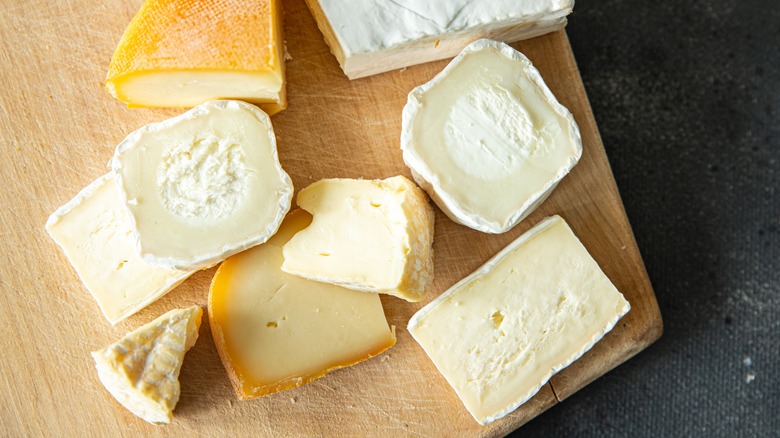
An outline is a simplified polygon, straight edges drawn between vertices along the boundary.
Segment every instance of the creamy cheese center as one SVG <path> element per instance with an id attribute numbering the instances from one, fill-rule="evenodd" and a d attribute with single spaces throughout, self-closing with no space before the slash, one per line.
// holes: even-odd
<path id="1" fill-rule="evenodd" d="M 219 138 L 213 135 L 176 143 L 163 152 L 157 173 L 157 183 L 163 206 L 172 214 L 189 219 L 207 220 L 220 219 L 230 214 L 236 209 L 245 193 L 248 171 L 244 154 L 237 140 L 229 138 Z"/>

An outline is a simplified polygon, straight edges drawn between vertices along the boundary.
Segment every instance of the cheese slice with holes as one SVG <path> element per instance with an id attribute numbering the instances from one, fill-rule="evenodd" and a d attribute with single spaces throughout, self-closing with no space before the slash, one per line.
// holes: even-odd
<path id="1" fill-rule="evenodd" d="M 51 215 L 46 223 L 46 229 L 55 242 L 59 245 L 81 280 L 96 301 L 108 321 L 113 325 L 134 314 L 170 291 L 195 272 L 191 270 L 171 270 L 150 265 L 142 260 L 136 250 L 131 217 L 120 200 L 120 193 L 110 173 L 99 178 L 84 189 L 74 198 Z"/>
<path id="2" fill-rule="evenodd" d="M 282 5 L 280 0 L 226 0 L 201 2 L 184 0 L 146 0 L 125 31 L 112 58 L 106 78 L 106 87 L 113 96 L 133 107 L 192 107 L 208 100 L 221 99 L 239 99 L 258 104 L 271 115 L 286 107 L 284 64 L 284 46 L 282 30 Z"/>
<path id="3" fill-rule="evenodd" d="M 467 45 L 480 38 L 490 38 L 506 42 L 512 42 L 530 38 L 561 29 L 565 26 L 574 4 L 574 0 L 482 0 L 478 1 L 460 0 L 421 1 L 415 0 L 364 0 L 353 2 L 338 0 L 306 0 L 326 41 L 347 76 L 353 79 L 435 60 L 453 57 Z"/>
<path id="4" fill-rule="evenodd" d="M 209 313 L 212 332 L 221 359 L 239 398 L 249 399 L 300 386 L 322 377 L 336 369 L 353 365 L 379 354 L 395 344 L 394 331 L 388 326 L 378 295 L 359 292 L 286 274 L 280 270 L 283 261 L 282 246 L 296 233 L 310 224 L 312 217 L 301 209 L 289 214 L 279 230 L 268 242 L 231 257 L 222 263 L 214 277 L 209 294 Z"/>
<path id="5" fill-rule="evenodd" d="M 275 137 L 269 117 L 255 106 L 240 101 L 214 101 L 204 103 L 181 115 L 165 121 L 148 125 L 130 134 L 117 148 L 111 164 L 122 199 L 133 220 L 138 251 L 147 263 L 170 269 L 195 269 L 208 267 L 230 256 L 267 240 L 276 230 L 290 207 L 293 189 L 289 176 L 282 168 L 278 158 Z"/>
<path id="6" fill-rule="evenodd" d="M 104 386 L 115 399 L 135 415 L 151 423 L 169 423 L 180 395 L 179 375 L 185 353 L 196 343 L 203 310 L 196 305 L 185 309 L 175 309 L 161 316 L 155 320 L 129 333 L 121 339 L 101 350 L 92 353 L 100 380 Z"/>
<path id="7" fill-rule="evenodd" d="M 580 357 L 605 335 L 631 307 L 602 271 L 562 218 L 555 216 L 546 219 L 514 241 L 479 269 L 453 286 L 414 315 L 408 323 L 408 330 L 422 347 L 474 417 L 481 424 L 487 424 L 506 415 L 531 398 L 556 373 Z"/>
<path id="8" fill-rule="evenodd" d="M 527 57 L 505 44 L 489 40 L 480 40 L 470 45 L 431 81 L 412 90 L 403 111 L 401 142 L 404 160 L 411 170 L 415 180 L 450 218 L 459 223 L 483 232 L 504 233 L 528 215 L 550 195 L 561 180 L 575 166 L 582 154 L 580 132 L 572 114 L 557 101 Z"/>
<path id="9" fill-rule="evenodd" d="M 285 260 L 281 270 L 313 280 L 331 283 L 358 290 L 390 294 L 411 301 L 420 301 L 431 284 L 433 277 L 433 251 L 434 213 L 423 191 L 402 175 L 382 180 L 324 179 L 309 186 L 298 193 L 297 202 L 300 207 L 314 215 L 312 224 L 294 236 L 284 247 Z"/>

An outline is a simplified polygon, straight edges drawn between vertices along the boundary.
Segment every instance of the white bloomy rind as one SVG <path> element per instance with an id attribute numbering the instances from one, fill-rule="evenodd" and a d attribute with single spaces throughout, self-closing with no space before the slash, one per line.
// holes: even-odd
<path id="1" fill-rule="evenodd" d="M 549 196 L 563 177 L 576 165 L 582 154 L 582 143 L 579 129 L 571 113 L 558 101 L 544 82 L 539 72 L 523 54 L 501 42 L 483 39 L 474 42 L 467 47 L 430 81 L 417 87 L 410 92 L 402 116 L 401 146 L 404 161 L 410 169 L 415 180 L 429 195 L 448 217 L 456 222 L 482 232 L 499 234 L 508 231 L 532 212 Z M 416 139 L 414 133 L 414 123 L 423 110 L 438 111 L 444 114 L 455 114 L 456 108 L 425 108 L 424 97 L 445 80 L 457 67 L 471 56 L 488 49 L 516 63 L 516 76 L 528 78 L 537 88 L 552 113 L 564 120 L 570 141 L 567 145 L 572 151 L 558 166 L 554 175 L 546 181 L 540 190 L 530 194 L 517 209 L 504 217 L 493 217 L 468 205 L 443 187 L 441 176 L 434 171 L 435 163 L 428 162 L 421 156 L 420 149 L 430 146 Z M 532 128 L 525 128 L 517 125 L 502 138 L 523 137 L 537 143 L 548 140 L 543 138 L 544 132 L 538 132 Z M 507 90 L 487 89 L 484 93 L 484 101 L 496 105 L 502 105 L 501 97 L 496 97 L 498 92 Z M 483 161 L 454 157 L 465 166 L 488 168 L 487 157 Z M 492 193 L 490 199 L 497 203 L 505 202 L 512 193 Z M 529 112 L 518 101 L 513 107 L 520 116 Z M 485 134 L 492 136 L 504 135 L 496 123 L 496 131 Z M 522 175 L 516 177 L 516 187 L 521 187 L 524 181 Z M 483 177 L 490 177 L 491 170 L 485 170 Z M 535 120 L 532 113 L 526 120 Z M 445 149 L 456 145 L 444 145 Z M 510 162 L 518 157 L 509 157 Z M 521 146 L 517 144 L 518 154 Z M 446 142 L 452 137 L 441 140 Z"/>
<path id="2" fill-rule="evenodd" d="M 144 260 L 153 265 L 171 269 L 197 269 L 210 267 L 230 256 L 264 242 L 276 232 L 291 205 L 293 190 L 291 179 L 279 162 L 275 137 L 269 116 L 253 105 L 238 101 L 223 100 L 206 102 L 174 118 L 145 126 L 127 136 L 117 147 L 111 165 L 124 205 L 130 210 L 138 251 Z M 224 126 L 226 119 L 244 117 L 232 131 Z M 268 138 L 247 137 L 249 132 L 259 132 Z M 155 182 L 145 181 L 139 172 L 144 172 Z M 209 117 L 227 117 L 213 124 Z M 169 229 L 162 229 L 157 221 L 168 223 Z M 195 128 L 187 124 L 194 120 L 199 123 Z M 152 241 L 155 249 L 146 248 Z M 213 231 L 215 237 L 206 243 Z"/>
<path id="3" fill-rule="evenodd" d="M 545 219 L 515 240 L 475 271 L 451 287 L 412 316 L 406 328 L 416 341 L 421 345 L 478 423 L 484 425 L 504 417 L 532 398 L 551 377 L 578 359 L 604 337 L 631 308 L 630 304 L 607 278 L 563 219 L 556 215 Z M 506 339 L 517 337 L 525 342 L 539 341 L 540 333 L 535 333 L 533 327 L 525 327 L 520 335 L 512 332 L 526 324 L 527 314 L 538 314 L 536 318 L 543 321 L 544 336 L 550 337 L 547 332 L 565 335 L 557 332 L 553 323 L 560 315 L 547 313 L 545 308 L 527 308 L 527 303 L 533 303 L 533 297 L 525 297 L 522 289 L 501 290 L 497 289 L 484 290 L 499 265 L 539 235 L 555 227 L 561 227 L 563 237 L 557 236 L 560 241 L 569 242 L 572 256 L 581 260 L 576 266 L 586 278 L 584 284 L 570 284 L 569 301 L 577 303 L 579 295 L 593 294 L 592 304 L 604 306 L 601 310 L 602 317 L 591 321 L 592 336 L 583 343 L 559 348 L 569 353 L 558 352 L 558 360 L 537 365 L 533 360 L 519 364 L 517 358 L 507 363 L 506 368 L 536 367 L 542 369 L 541 378 L 528 383 L 526 390 L 519 393 L 507 393 L 507 382 L 500 383 L 501 375 L 488 374 L 486 385 L 498 392 L 504 391 L 505 407 L 489 414 L 481 410 L 482 406 L 467 402 L 474 394 L 463 394 L 462 376 L 447 374 L 447 367 L 453 364 L 457 369 L 474 371 L 469 365 L 502 363 L 499 357 L 490 356 L 498 351 L 511 355 L 519 346 L 508 344 L 499 344 L 496 351 L 483 350 L 481 359 L 460 357 L 459 348 L 485 336 L 478 326 L 465 328 L 462 321 L 451 318 L 428 321 L 441 308 L 461 307 L 473 321 L 481 307 L 494 309 L 498 306 L 507 306 L 505 318 L 510 321 Z M 564 256 L 548 256 L 554 259 L 552 266 L 549 259 L 536 260 L 542 265 L 532 274 L 545 278 L 556 275 L 555 270 L 562 267 L 555 264 Z M 420 333 L 420 330 L 431 330 L 432 323 L 441 329 L 441 335 L 432 340 L 429 333 Z M 530 293 L 551 296 L 566 291 L 539 290 Z M 585 320 L 587 316 L 578 314 L 572 318 Z M 483 377 L 471 376 L 478 383 Z M 491 394 L 481 393 L 480 400 Z M 439 342 L 441 346 L 434 346 L 431 342 Z M 514 369 L 504 369 L 510 375 Z M 521 304 L 509 305 L 512 300 Z M 468 289 L 475 284 L 475 289 Z"/>
<path id="4" fill-rule="evenodd" d="M 574 5 L 574 0 L 481 0 L 477 2 L 468 0 L 426 1 L 398 0 L 363 0 L 356 2 L 337 0 L 306 0 L 328 44 L 348 78 L 354 79 L 422 63 L 453 57 L 468 44 L 480 38 L 489 38 L 506 42 L 513 42 L 534 37 L 564 28 Z"/>

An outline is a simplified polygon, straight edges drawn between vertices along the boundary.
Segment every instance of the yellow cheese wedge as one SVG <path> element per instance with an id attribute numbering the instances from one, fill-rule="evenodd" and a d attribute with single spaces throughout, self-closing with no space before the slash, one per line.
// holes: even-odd
<path id="1" fill-rule="evenodd" d="M 414 302 L 421 300 L 433 280 L 433 251 L 434 213 L 423 191 L 402 175 L 382 180 L 326 179 L 317 182 L 302 190 L 297 197 L 298 205 L 315 216 L 312 225 L 295 236 L 284 247 L 283 271 L 313 280 L 331 283 L 357 290 L 390 294 Z"/>
<path id="2" fill-rule="evenodd" d="M 257 104 L 271 115 L 286 108 L 284 76 L 284 45 L 282 31 L 282 6 L 280 0 L 226 0 L 202 2 L 183 0 L 146 0 L 125 31 L 112 58 L 106 80 L 106 87 L 113 96 L 132 107 L 193 107 L 207 100 L 224 99 L 239 99 Z"/>
<path id="3" fill-rule="evenodd" d="M 288 215 L 277 233 L 267 242 L 229 258 L 223 262 L 214 277 L 209 294 L 209 320 L 217 349 L 239 399 L 249 399 L 300 386 L 322 377 L 333 370 L 353 365 L 379 354 L 396 344 L 394 330 L 389 327 L 378 295 L 353 291 L 329 284 L 316 282 L 283 273 L 280 269 L 283 259 L 281 248 L 294 234 L 309 225 L 312 217 L 300 209 Z"/>
<path id="4" fill-rule="evenodd" d="M 135 415 L 151 423 L 169 423 L 180 395 L 179 373 L 185 353 L 196 343 L 203 310 L 196 305 L 188 308 L 172 310 L 153 321 L 129 333 L 125 337 L 103 349 L 92 353 L 100 380 L 112 396 Z"/>

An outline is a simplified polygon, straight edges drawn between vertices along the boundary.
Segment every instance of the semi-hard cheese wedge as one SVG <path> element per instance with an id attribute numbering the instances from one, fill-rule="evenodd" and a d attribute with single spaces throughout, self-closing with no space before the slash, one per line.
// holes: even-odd
<path id="1" fill-rule="evenodd" d="M 456 284 L 413 316 L 409 322 L 408 329 L 458 395 L 468 410 L 480 424 L 486 424 L 503 417 L 532 397 L 553 375 L 576 360 L 605 335 L 631 307 L 602 271 L 562 218 L 555 216 L 546 219 L 517 239 L 475 272 Z"/>
<path id="2" fill-rule="evenodd" d="M 278 159 L 275 138 L 269 117 L 255 106 L 240 101 L 214 101 L 204 103 L 181 115 L 165 121 L 148 125 L 130 134 L 117 148 L 111 164 L 124 202 L 131 214 L 139 252 L 146 262 L 162 267 L 176 269 L 194 269 L 208 267 L 230 256 L 267 240 L 276 230 L 290 207 L 293 189 L 289 176 L 282 168 Z"/>
<path id="3" fill-rule="evenodd" d="M 221 99 L 239 99 L 258 104 L 271 115 L 286 107 L 284 64 L 284 45 L 282 31 L 282 6 L 280 0 L 226 0 L 201 2 L 185 0 L 146 0 L 125 31 L 112 58 L 106 80 L 106 87 L 113 96 L 133 107 L 192 107 L 208 100 Z"/>
<path id="4" fill-rule="evenodd" d="M 312 225 L 294 236 L 284 247 L 284 263 L 281 269 L 288 273 L 357 290 L 390 294 L 412 302 L 421 300 L 433 280 L 433 251 L 434 213 L 423 191 L 402 175 L 382 180 L 324 179 L 309 186 L 298 193 L 297 202 L 299 206 L 314 215 Z"/>
<path id="5" fill-rule="evenodd" d="M 582 153 L 579 129 L 571 113 L 557 101 L 527 57 L 505 44 L 489 40 L 480 40 L 471 44 L 431 81 L 412 90 L 403 111 L 401 142 L 404 161 L 410 168 L 415 180 L 450 218 L 459 223 L 483 232 L 502 233 L 513 227 L 529 214 L 549 196 L 560 181 L 578 161 Z"/>
<path id="6" fill-rule="evenodd" d="M 129 333 L 125 337 L 101 350 L 91 353 L 96 365 L 101 382 L 112 396 L 135 415 L 151 423 L 169 423 L 180 395 L 179 375 L 185 353 L 193 346 L 198 337 L 198 330 L 201 322 L 202 310 L 197 305 L 188 308 L 172 310 L 153 321 Z"/>
<path id="7" fill-rule="evenodd" d="M 129 213 L 120 201 L 120 195 L 111 173 L 99 178 L 84 189 L 75 197 L 51 215 L 46 224 L 47 231 L 61 248 L 83 283 L 94 298 L 108 321 L 113 325 L 132 315 L 164 295 L 191 275 L 195 271 L 187 270 L 173 270 L 153 266 L 143 261 L 136 251 L 132 222 Z"/>
<path id="8" fill-rule="evenodd" d="M 394 330 L 389 327 L 378 295 L 359 292 L 290 275 L 281 271 L 283 245 L 295 234 L 311 222 L 311 216 L 300 209 L 288 215 L 278 232 L 268 242 L 231 257 L 221 264 L 213 280 L 209 296 L 209 313 L 212 332 L 221 359 L 239 398 L 249 399 L 300 386 L 322 377 L 333 370 L 355 364 L 379 354 L 395 344 Z"/>
<path id="9" fill-rule="evenodd" d="M 348 77 L 353 79 L 413 65 L 454 56 L 468 44 L 480 38 L 489 38 L 510 42 L 531 38 L 563 28 L 574 5 L 574 0 L 482 0 L 478 1 L 462 0 L 419 1 L 409 0 L 365 0 L 354 2 L 339 0 L 306 0 L 326 41 Z"/>

